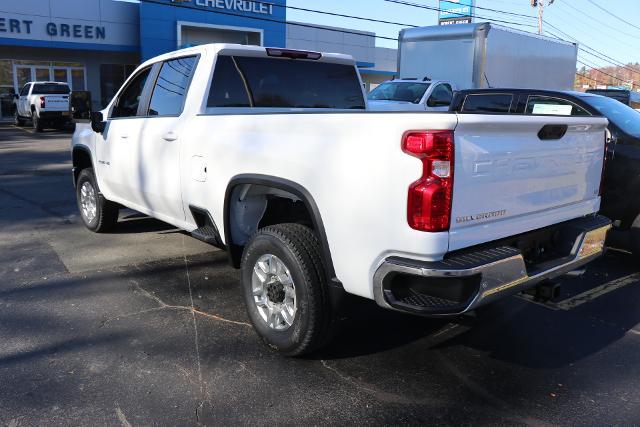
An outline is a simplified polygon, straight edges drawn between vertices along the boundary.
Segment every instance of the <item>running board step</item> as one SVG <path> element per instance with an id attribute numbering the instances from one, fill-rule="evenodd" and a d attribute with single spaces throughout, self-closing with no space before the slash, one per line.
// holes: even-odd
<path id="1" fill-rule="evenodd" d="M 220 245 L 218 233 L 216 228 L 210 225 L 205 225 L 190 232 L 192 236 L 197 239 L 216 246 Z"/>

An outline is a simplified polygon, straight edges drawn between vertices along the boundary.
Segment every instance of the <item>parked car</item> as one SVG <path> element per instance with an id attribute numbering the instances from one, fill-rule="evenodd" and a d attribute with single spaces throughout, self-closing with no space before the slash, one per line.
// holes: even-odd
<path id="1" fill-rule="evenodd" d="M 557 93 L 535 90 L 492 89 L 490 90 L 469 90 L 456 93 L 450 111 L 468 113 L 473 112 L 522 115 L 550 115 L 603 116 L 608 119 L 607 164 L 605 170 L 601 208 L 601 214 L 611 218 L 616 229 L 610 234 L 610 245 L 630 250 L 640 259 L 640 113 L 613 98 L 601 96 L 592 93 L 570 92 Z"/>
<path id="2" fill-rule="evenodd" d="M 587 93 L 604 96 L 615 99 L 632 108 L 637 110 L 640 109 L 640 93 L 629 90 L 617 89 L 590 89 L 585 92 Z"/>
<path id="3" fill-rule="evenodd" d="M 607 119 L 588 116 L 505 116 L 486 114 L 367 112 L 366 99 L 354 59 L 344 55 L 214 43 L 173 52 L 146 61 L 131 76 L 104 110 L 92 113 L 91 125 L 78 124 L 72 140 L 73 175 L 81 218 L 90 230 L 104 233 L 116 225 L 120 205 L 132 208 L 190 232 L 193 236 L 227 250 L 233 266 L 240 268 L 248 315 L 256 331 L 271 348 L 288 355 L 307 354 L 328 342 L 335 327 L 343 292 L 375 300 L 382 307 L 407 313 L 436 316 L 458 315 L 579 268 L 601 255 L 610 220 L 597 215 Z"/>
<path id="4" fill-rule="evenodd" d="M 388 81 L 381 84 L 371 91 L 367 96 L 369 109 L 376 111 L 447 111 L 451 102 L 455 87 L 450 82 L 437 80 L 433 81 L 427 78 L 419 80 L 414 78 L 412 79 L 403 79 Z"/>
<path id="5" fill-rule="evenodd" d="M 65 127 L 71 120 L 69 99 L 70 91 L 68 84 L 59 82 L 39 81 L 26 83 L 16 96 L 15 124 L 18 126 L 23 126 L 26 120 L 30 120 L 35 130 L 39 132 L 48 126 L 59 127 Z"/>
<path id="6" fill-rule="evenodd" d="M 608 144 L 608 152 L 602 204 L 602 213 L 613 220 L 618 233 L 612 233 L 612 244 L 631 250 L 640 260 L 640 112 L 635 110 L 613 98 L 586 93 L 574 93 L 577 97 L 609 120 L 610 138 Z"/>

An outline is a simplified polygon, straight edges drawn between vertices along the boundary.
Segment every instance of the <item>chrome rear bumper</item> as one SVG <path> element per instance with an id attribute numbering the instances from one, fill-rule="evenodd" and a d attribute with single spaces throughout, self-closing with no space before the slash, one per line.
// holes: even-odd
<path id="1" fill-rule="evenodd" d="M 501 298 L 530 288 L 546 280 L 556 278 L 581 267 L 603 254 L 606 235 L 611 226 L 607 218 L 598 216 L 571 221 L 560 225 L 557 231 L 566 238 L 559 246 L 567 246 L 567 255 L 528 267 L 520 250 L 509 246 L 488 247 L 451 256 L 440 262 L 425 262 L 395 257 L 387 258 L 374 273 L 374 296 L 377 303 L 384 308 L 426 315 L 440 316 L 461 314 Z"/>

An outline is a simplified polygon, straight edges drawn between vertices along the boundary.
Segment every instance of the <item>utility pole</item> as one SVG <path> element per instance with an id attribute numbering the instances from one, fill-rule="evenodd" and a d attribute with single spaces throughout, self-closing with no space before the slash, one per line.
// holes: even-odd
<path id="1" fill-rule="evenodd" d="M 543 36 L 543 21 L 545 2 L 546 0 L 530 0 L 532 8 L 533 7 L 537 7 L 538 9 L 538 33 Z M 547 6 L 553 4 L 555 0 L 548 0 Z"/>

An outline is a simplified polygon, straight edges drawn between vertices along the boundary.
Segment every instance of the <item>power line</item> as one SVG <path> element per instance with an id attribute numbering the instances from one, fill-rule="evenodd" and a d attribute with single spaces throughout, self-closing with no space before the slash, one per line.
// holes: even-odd
<path id="1" fill-rule="evenodd" d="M 605 75 L 623 83 L 628 83 L 628 80 L 625 80 L 605 72 L 586 63 L 579 59 L 576 61 L 586 67 L 588 67 L 592 70 L 601 74 Z"/>
<path id="2" fill-rule="evenodd" d="M 621 66 L 626 68 L 625 64 L 597 50 L 578 40 L 565 32 L 561 30 L 557 27 L 546 21 L 544 22 L 557 31 L 561 34 L 578 43 L 580 47 L 584 47 L 608 59 L 610 64 L 617 65 Z M 550 34 L 554 35 L 557 39 L 564 40 L 556 35 L 550 32 Z M 631 70 L 628 67 L 627 69 Z"/>
<path id="3" fill-rule="evenodd" d="M 272 18 L 260 17 L 247 15 L 220 10 L 208 10 L 208 12 L 215 13 L 222 15 L 240 17 L 253 20 L 278 23 L 295 26 L 309 28 L 326 30 L 327 31 L 356 35 L 393 41 L 397 41 L 397 38 L 382 36 L 365 32 L 353 31 L 322 26 L 304 23 L 293 22 Z M 203 9 L 183 4 L 175 4 L 175 3 L 170 6 L 178 8 L 193 10 L 203 11 Z M 167 6 L 167 3 L 164 3 L 158 0 L 140 0 L 141 3 L 156 4 L 156 5 Z M 318 11 L 318 13 L 324 13 L 319 11 Z"/>
<path id="4" fill-rule="evenodd" d="M 279 23 L 289 25 L 323 30 L 328 31 L 394 41 L 398 41 L 397 38 L 382 36 L 365 32 L 353 31 L 304 23 L 291 22 L 284 20 L 246 15 L 219 10 L 209 10 L 209 12 L 216 13 L 223 15 L 242 17 L 248 19 Z M 417 27 L 416 25 L 356 16 L 305 8 L 301 8 L 292 6 L 278 5 L 274 4 L 274 6 L 333 16 L 337 16 L 352 19 L 396 25 L 408 27 Z M 442 9 L 408 2 L 399 0 L 383 0 L 388 2 L 437 11 L 442 11 Z M 494 19 L 478 15 L 472 15 L 472 17 L 498 22 L 535 28 L 535 25 L 529 25 L 516 22 Z M 172 7 L 203 11 L 202 9 L 183 4 L 173 4 Z M 529 18 L 534 18 L 530 16 L 488 8 L 480 8 L 500 13 L 505 13 L 514 15 L 518 15 Z M 161 5 L 167 4 L 157 0 L 141 0 L 141 3 L 147 3 Z M 574 38 L 549 23 L 548 25 L 569 37 Z M 615 62 L 612 58 L 590 48 L 592 50 Z M 560 37 L 553 35 L 558 39 L 562 40 Z"/>
<path id="5" fill-rule="evenodd" d="M 463 17 L 472 17 L 496 22 L 529 27 L 536 28 L 535 25 L 524 24 L 520 22 L 509 21 L 503 20 L 473 14 L 451 13 Z M 436 11 L 440 12 L 445 10 L 439 8 L 420 4 L 410 2 L 402 0 L 384 0 L 384 1 L 397 4 L 430 10 Z"/>
<path id="6" fill-rule="evenodd" d="M 597 19 L 586 13 L 578 8 L 571 5 L 571 3 L 563 2 L 559 2 L 561 3 L 557 3 L 558 6 L 564 7 L 570 8 L 571 10 L 579 13 L 594 21 L 595 22 L 608 28 L 616 31 L 628 37 L 636 38 L 640 40 L 640 36 L 631 34 L 623 31 L 617 28 L 613 28 L 608 24 L 603 21 Z M 582 20 L 578 20 L 586 25 L 592 25 Z"/>
<path id="7" fill-rule="evenodd" d="M 587 1 L 606 13 L 622 22 L 623 22 L 635 28 L 640 29 L 640 26 L 637 26 L 633 24 L 614 14 L 607 9 L 601 6 L 592 0 L 587 0 Z"/>

